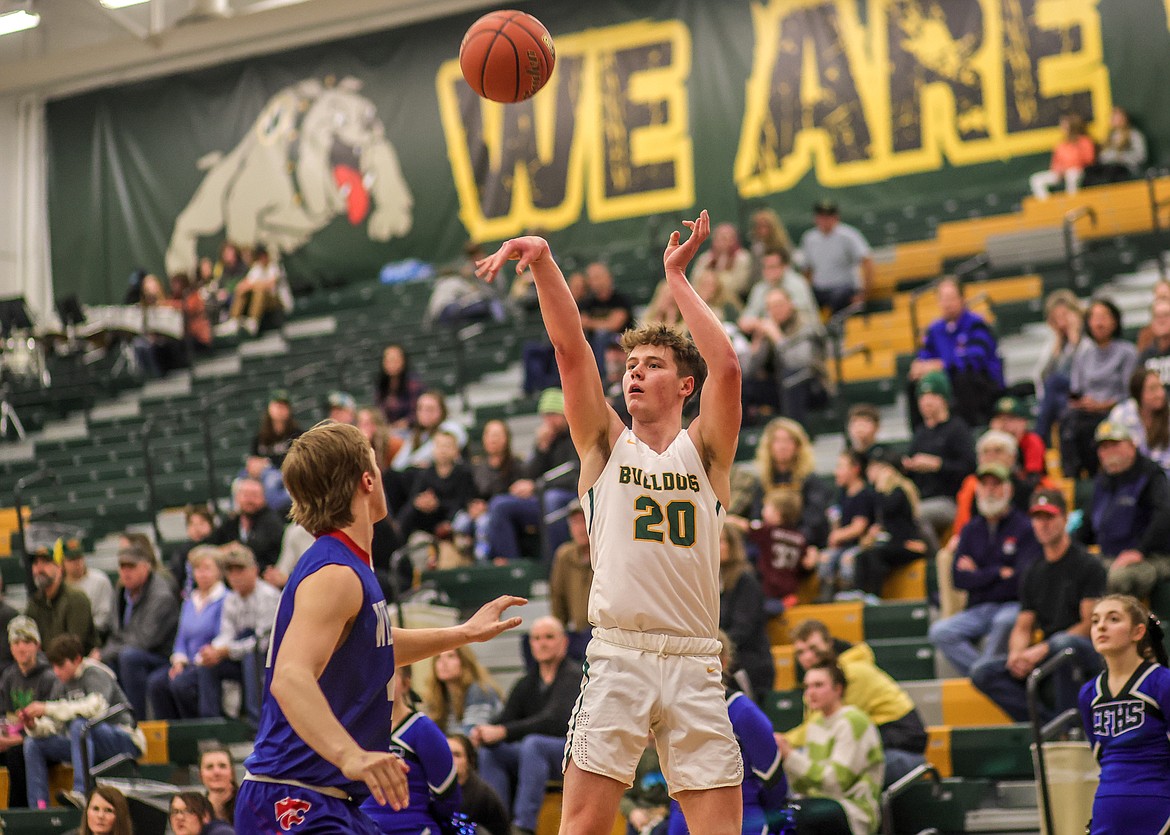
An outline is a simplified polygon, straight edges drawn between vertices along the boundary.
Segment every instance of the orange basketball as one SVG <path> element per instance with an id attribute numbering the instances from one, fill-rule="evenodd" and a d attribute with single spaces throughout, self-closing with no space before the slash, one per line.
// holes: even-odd
<path id="1" fill-rule="evenodd" d="M 528 99 L 543 87 L 551 75 L 555 60 L 555 49 L 548 31 L 535 17 L 521 11 L 507 10 L 488 13 L 480 18 L 467 31 L 460 46 L 460 67 L 466 81 L 478 95 L 496 102 L 513 103 Z"/>

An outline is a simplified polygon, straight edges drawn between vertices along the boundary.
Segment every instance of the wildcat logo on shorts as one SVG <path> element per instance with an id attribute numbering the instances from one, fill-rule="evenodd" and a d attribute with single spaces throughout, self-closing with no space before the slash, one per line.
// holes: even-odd
<path id="1" fill-rule="evenodd" d="M 292 827 L 297 826 L 304 823 L 306 813 L 311 809 L 312 803 L 305 800 L 293 798 L 287 796 L 274 804 L 276 819 L 283 831 L 290 831 Z"/>

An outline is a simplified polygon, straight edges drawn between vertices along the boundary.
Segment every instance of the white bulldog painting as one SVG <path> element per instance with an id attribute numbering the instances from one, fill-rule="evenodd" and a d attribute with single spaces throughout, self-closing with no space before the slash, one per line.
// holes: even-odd
<path id="1" fill-rule="evenodd" d="M 355 227 L 365 222 L 369 238 L 380 243 L 409 233 L 412 225 L 413 197 L 372 101 L 358 94 L 362 83 L 352 77 L 340 81 L 307 79 L 275 93 L 240 144 L 226 154 L 212 153 L 199 161 L 199 168 L 208 172 L 176 221 L 165 258 L 169 274 L 194 269 L 199 238 L 223 233 L 228 240 L 244 244 L 265 244 L 274 256 L 295 251 L 341 214 Z"/>

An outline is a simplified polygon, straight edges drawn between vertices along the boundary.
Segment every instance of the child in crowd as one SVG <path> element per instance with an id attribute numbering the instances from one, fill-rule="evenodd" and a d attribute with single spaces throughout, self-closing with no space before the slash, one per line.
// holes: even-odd
<path id="1" fill-rule="evenodd" d="M 865 479 L 866 455 L 848 447 L 839 456 L 835 472 L 835 482 L 839 489 L 836 502 L 827 510 L 831 527 L 826 548 L 821 552 L 818 570 L 820 578 L 819 603 L 831 600 L 836 592 L 854 588 L 854 564 L 861 540 L 875 516 L 875 496 Z"/>
<path id="2" fill-rule="evenodd" d="M 816 567 L 816 550 L 809 545 L 799 529 L 803 506 L 800 492 L 780 486 L 771 490 L 764 497 L 761 521 L 751 521 L 748 537 L 758 550 L 757 567 L 765 597 L 764 606 L 766 614 L 774 617 L 797 603 L 797 593 L 800 581 Z"/>

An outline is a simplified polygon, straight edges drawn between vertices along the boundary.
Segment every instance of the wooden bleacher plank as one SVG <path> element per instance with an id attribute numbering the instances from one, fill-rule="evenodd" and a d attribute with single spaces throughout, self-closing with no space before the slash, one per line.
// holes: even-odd
<path id="1" fill-rule="evenodd" d="M 945 724 L 955 727 L 984 726 L 1009 724 L 1012 720 L 993 701 L 975 687 L 969 678 L 955 678 L 942 681 L 942 704 L 943 720 Z"/>

